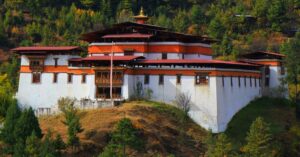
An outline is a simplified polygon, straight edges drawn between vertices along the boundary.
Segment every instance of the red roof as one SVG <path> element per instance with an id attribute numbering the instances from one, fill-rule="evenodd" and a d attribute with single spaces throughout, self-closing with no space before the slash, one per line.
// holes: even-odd
<path id="1" fill-rule="evenodd" d="M 33 46 L 29 47 L 18 47 L 10 50 L 15 51 L 67 51 L 76 50 L 80 50 L 80 47 L 78 46 Z"/>
<path id="2" fill-rule="evenodd" d="M 90 57 L 82 58 L 75 58 L 68 60 L 71 61 L 109 61 L 111 60 L 111 56 L 88 56 Z M 137 59 L 144 59 L 144 57 L 140 56 L 113 56 L 113 60 L 116 61 L 131 61 Z"/>
<path id="3" fill-rule="evenodd" d="M 111 34 L 105 35 L 101 38 L 149 38 L 153 36 L 154 35 L 149 34 L 133 33 L 129 34 Z"/>
<path id="4" fill-rule="evenodd" d="M 142 60 L 137 63 L 146 64 L 220 64 L 235 65 L 252 66 L 257 66 L 259 65 L 254 65 L 252 64 L 239 62 L 231 61 L 212 60 L 201 59 L 169 59 L 165 60 Z"/>
<path id="5" fill-rule="evenodd" d="M 286 55 L 275 52 L 263 51 L 258 51 L 255 53 L 263 53 L 264 54 L 277 56 L 282 57 L 286 57 L 284 56 Z"/>

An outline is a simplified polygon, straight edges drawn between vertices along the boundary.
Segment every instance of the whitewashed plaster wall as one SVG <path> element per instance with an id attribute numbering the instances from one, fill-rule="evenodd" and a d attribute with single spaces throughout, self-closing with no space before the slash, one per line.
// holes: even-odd
<path id="1" fill-rule="evenodd" d="M 73 97 L 79 100 L 83 98 L 95 99 L 95 95 L 96 89 L 95 84 L 94 75 L 86 75 L 86 83 L 81 83 L 82 75 L 73 75 L 72 83 L 67 82 L 68 75 L 65 73 L 59 73 L 57 77 L 57 83 L 53 83 L 53 73 L 42 73 L 41 78 L 41 83 L 32 83 L 32 73 L 20 73 L 19 86 L 18 91 L 16 95 L 19 104 L 24 105 L 31 105 L 34 109 L 41 108 L 50 108 L 57 104 L 57 100 L 62 97 Z"/>
<path id="2" fill-rule="evenodd" d="M 256 87 L 255 84 L 255 79 L 253 78 L 251 79 L 252 83 L 252 86 L 250 86 L 250 77 L 246 78 L 246 87 L 244 77 L 241 77 L 240 87 L 238 81 L 238 77 L 233 77 L 233 86 L 231 86 L 231 78 L 229 77 L 224 77 L 224 87 L 222 81 L 222 77 L 217 77 L 217 97 L 218 109 L 217 113 L 218 117 L 218 127 L 217 129 L 213 131 L 222 132 L 227 128 L 227 125 L 235 114 L 241 109 L 247 105 L 248 103 L 256 98 L 261 96 L 261 88 L 259 85 L 259 79 L 256 79 Z"/>

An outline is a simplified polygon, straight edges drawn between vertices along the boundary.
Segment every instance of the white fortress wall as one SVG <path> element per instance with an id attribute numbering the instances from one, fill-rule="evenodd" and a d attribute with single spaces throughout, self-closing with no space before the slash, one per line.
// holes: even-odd
<path id="1" fill-rule="evenodd" d="M 257 97 L 261 97 L 261 88 L 259 85 L 259 79 L 256 79 L 256 88 L 255 85 L 254 78 L 251 79 L 252 81 L 252 88 L 250 85 L 250 78 L 248 76 L 246 79 L 246 85 L 245 87 L 244 77 L 240 77 L 240 85 L 239 87 L 238 81 L 238 77 L 233 77 L 233 86 L 231 86 L 231 77 L 224 77 L 224 86 L 223 88 L 222 77 L 217 77 L 217 92 L 218 114 L 217 112 L 218 118 L 218 127 L 216 131 L 219 132 L 224 132 L 227 127 L 227 125 L 235 114 L 241 109 L 246 106 L 249 102 Z"/>
<path id="2" fill-rule="evenodd" d="M 68 76 L 67 73 L 58 73 L 57 83 L 53 83 L 53 73 L 42 73 L 41 78 L 41 83 L 32 83 L 32 73 L 20 73 L 19 86 L 17 95 L 18 103 L 22 105 L 31 105 L 34 109 L 41 108 L 51 108 L 57 104 L 57 100 L 62 97 L 73 97 L 79 100 L 83 98 L 95 99 L 95 84 L 94 75 L 86 75 L 86 83 L 82 83 L 82 75 L 73 75 L 72 83 L 68 83 L 67 80 Z"/>
<path id="3" fill-rule="evenodd" d="M 210 55 L 195 54 L 184 54 L 184 59 L 205 59 L 212 60 L 212 56 Z"/>
<path id="4" fill-rule="evenodd" d="M 181 80 L 181 84 L 176 84 L 176 76 L 164 75 L 164 85 L 159 85 L 159 75 L 149 75 L 149 84 L 147 85 L 144 84 L 144 75 L 136 75 L 135 78 L 135 85 L 139 81 L 142 83 L 144 88 L 150 88 L 153 92 L 152 96 L 152 100 L 166 103 L 173 104 L 177 94 L 181 92 L 184 93 L 188 93 L 191 97 L 192 105 L 191 109 L 189 113 L 190 117 L 198 124 L 207 129 L 212 129 L 215 133 L 218 127 L 217 124 L 217 107 L 216 102 L 217 104 L 216 91 L 217 87 L 216 86 L 216 77 L 209 77 L 209 83 L 201 85 L 195 85 L 195 76 L 182 76 Z"/>
<path id="5" fill-rule="evenodd" d="M 275 88 L 279 86 L 280 86 L 281 82 L 280 83 L 281 78 L 284 78 L 285 76 L 286 75 L 281 75 L 281 67 L 279 66 L 271 66 L 269 67 L 270 69 L 270 78 L 269 87 L 271 88 Z"/>

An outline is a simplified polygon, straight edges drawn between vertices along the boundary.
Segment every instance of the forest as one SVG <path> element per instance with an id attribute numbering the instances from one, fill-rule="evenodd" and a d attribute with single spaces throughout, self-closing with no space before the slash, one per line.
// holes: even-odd
<path id="1" fill-rule="evenodd" d="M 257 50 L 269 50 L 278 52 L 282 43 L 289 37 L 295 33 L 300 24 L 299 18 L 300 10 L 300 0 L 294 0 L 219 0 L 145 0 L 141 1 L 135 0 L 0 0 L 0 45 L 4 50 L 18 46 L 41 45 L 77 45 L 84 46 L 88 44 L 79 40 L 80 34 L 109 27 L 110 25 L 126 21 L 133 21 L 132 16 L 138 14 L 140 8 L 143 7 L 146 14 L 150 17 L 149 24 L 157 25 L 165 27 L 177 32 L 209 36 L 220 41 L 214 45 L 215 56 L 222 56 L 226 59 L 233 59 L 241 54 Z"/>

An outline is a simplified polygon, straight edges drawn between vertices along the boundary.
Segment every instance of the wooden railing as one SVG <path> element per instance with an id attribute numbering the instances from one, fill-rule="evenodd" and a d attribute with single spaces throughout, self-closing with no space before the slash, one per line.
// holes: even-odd
<path id="1" fill-rule="evenodd" d="M 29 67 L 31 71 L 38 72 L 42 72 L 44 68 L 43 66 L 31 66 Z"/>
<path id="2" fill-rule="evenodd" d="M 102 99 L 110 99 L 110 95 L 101 94 L 97 94 L 96 97 Z M 113 99 L 121 99 L 122 98 L 120 94 L 117 94 L 113 93 L 113 96 L 112 94 Z"/>
<path id="3" fill-rule="evenodd" d="M 96 78 L 95 83 L 98 85 L 110 85 L 110 79 L 108 78 L 109 79 L 105 78 L 106 79 L 102 78 Z M 114 86 L 119 85 L 123 85 L 123 80 L 121 79 L 113 79 L 112 82 Z"/>

